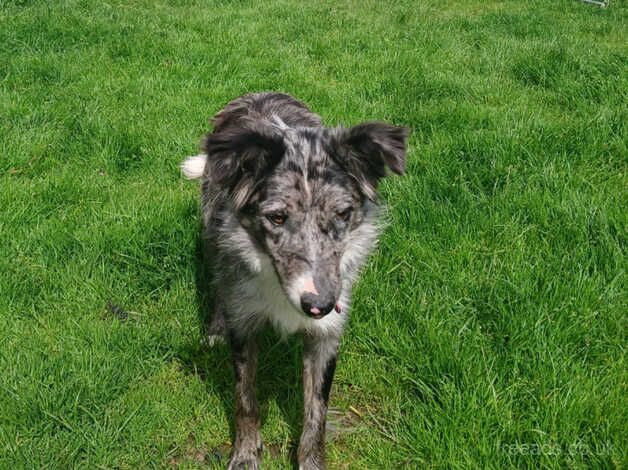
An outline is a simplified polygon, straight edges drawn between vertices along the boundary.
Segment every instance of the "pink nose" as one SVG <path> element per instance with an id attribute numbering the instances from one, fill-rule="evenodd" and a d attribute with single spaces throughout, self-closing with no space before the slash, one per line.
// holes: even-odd
<path id="1" fill-rule="evenodd" d="M 303 285 L 303 291 L 306 293 L 314 294 L 315 295 L 319 295 L 319 293 L 316 288 L 313 281 L 313 278 L 309 277 L 311 278 L 306 279 Z"/>

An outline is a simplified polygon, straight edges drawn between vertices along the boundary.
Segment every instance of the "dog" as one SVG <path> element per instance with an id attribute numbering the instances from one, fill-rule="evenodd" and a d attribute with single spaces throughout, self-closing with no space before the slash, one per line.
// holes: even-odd
<path id="1" fill-rule="evenodd" d="M 255 394 L 257 355 L 256 335 L 266 326 L 271 326 L 282 335 L 300 334 L 303 338 L 303 371 L 304 421 L 297 454 L 299 469 L 325 469 L 325 427 L 329 396 L 343 329 L 348 320 L 352 285 L 376 242 L 381 229 L 381 208 L 377 195 L 378 182 L 389 173 L 404 174 L 409 129 L 380 122 L 368 122 L 351 127 L 325 127 L 320 117 L 291 95 L 269 92 L 247 94 L 232 101 L 212 118 L 213 131 L 202 140 L 202 154 L 187 158 L 181 165 L 185 177 L 201 180 L 201 206 L 204 238 L 213 268 L 216 295 L 214 313 L 209 327 L 210 341 L 226 338 L 231 350 L 235 380 L 235 438 L 228 469 L 259 469 L 262 450 L 259 409 Z"/>

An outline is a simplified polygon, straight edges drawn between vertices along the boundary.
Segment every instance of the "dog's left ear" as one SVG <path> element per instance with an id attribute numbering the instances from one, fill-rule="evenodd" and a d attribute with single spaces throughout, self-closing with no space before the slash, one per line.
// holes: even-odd
<path id="1" fill-rule="evenodd" d="M 399 175 L 405 172 L 407 140 L 410 130 L 406 127 L 396 126 L 380 122 L 367 122 L 348 129 L 342 128 L 332 130 L 331 147 L 331 155 L 359 183 L 362 191 L 370 200 L 375 200 L 378 181 L 387 174 L 387 169 Z"/>

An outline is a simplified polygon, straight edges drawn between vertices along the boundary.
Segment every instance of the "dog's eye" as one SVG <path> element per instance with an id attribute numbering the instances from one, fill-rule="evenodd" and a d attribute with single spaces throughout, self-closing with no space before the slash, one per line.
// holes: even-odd
<path id="1" fill-rule="evenodd" d="M 280 213 L 274 213 L 266 216 L 268 220 L 272 223 L 277 226 L 283 225 L 288 217 L 284 214 Z"/>
<path id="2" fill-rule="evenodd" d="M 339 211 L 336 212 L 336 214 L 337 218 L 345 222 L 348 222 L 351 216 L 352 212 L 352 208 L 350 207 L 343 210 Z"/>

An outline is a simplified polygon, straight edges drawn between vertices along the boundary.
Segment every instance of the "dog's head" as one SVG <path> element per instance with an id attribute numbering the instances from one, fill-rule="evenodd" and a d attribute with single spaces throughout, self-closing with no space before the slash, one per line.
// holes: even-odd
<path id="1" fill-rule="evenodd" d="M 205 143 L 211 182 L 227 195 L 241 225 L 271 259 L 281 284 L 292 304 L 311 318 L 321 318 L 334 309 L 339 310 L 338 300 L 341 293 L 343 256 L 353 248 L 351 244 L 359 243 L 355 236 L 375 205 L 379 180 L 389 172 L 400 174 L 404 172 L 408 129 L 378 122 L 364 123 L 351 128 L 332 128 L 316 127 L 290 128 L 280 121 L 244 120 L 240 126 L 222 129 L 208 136 Z"/>

